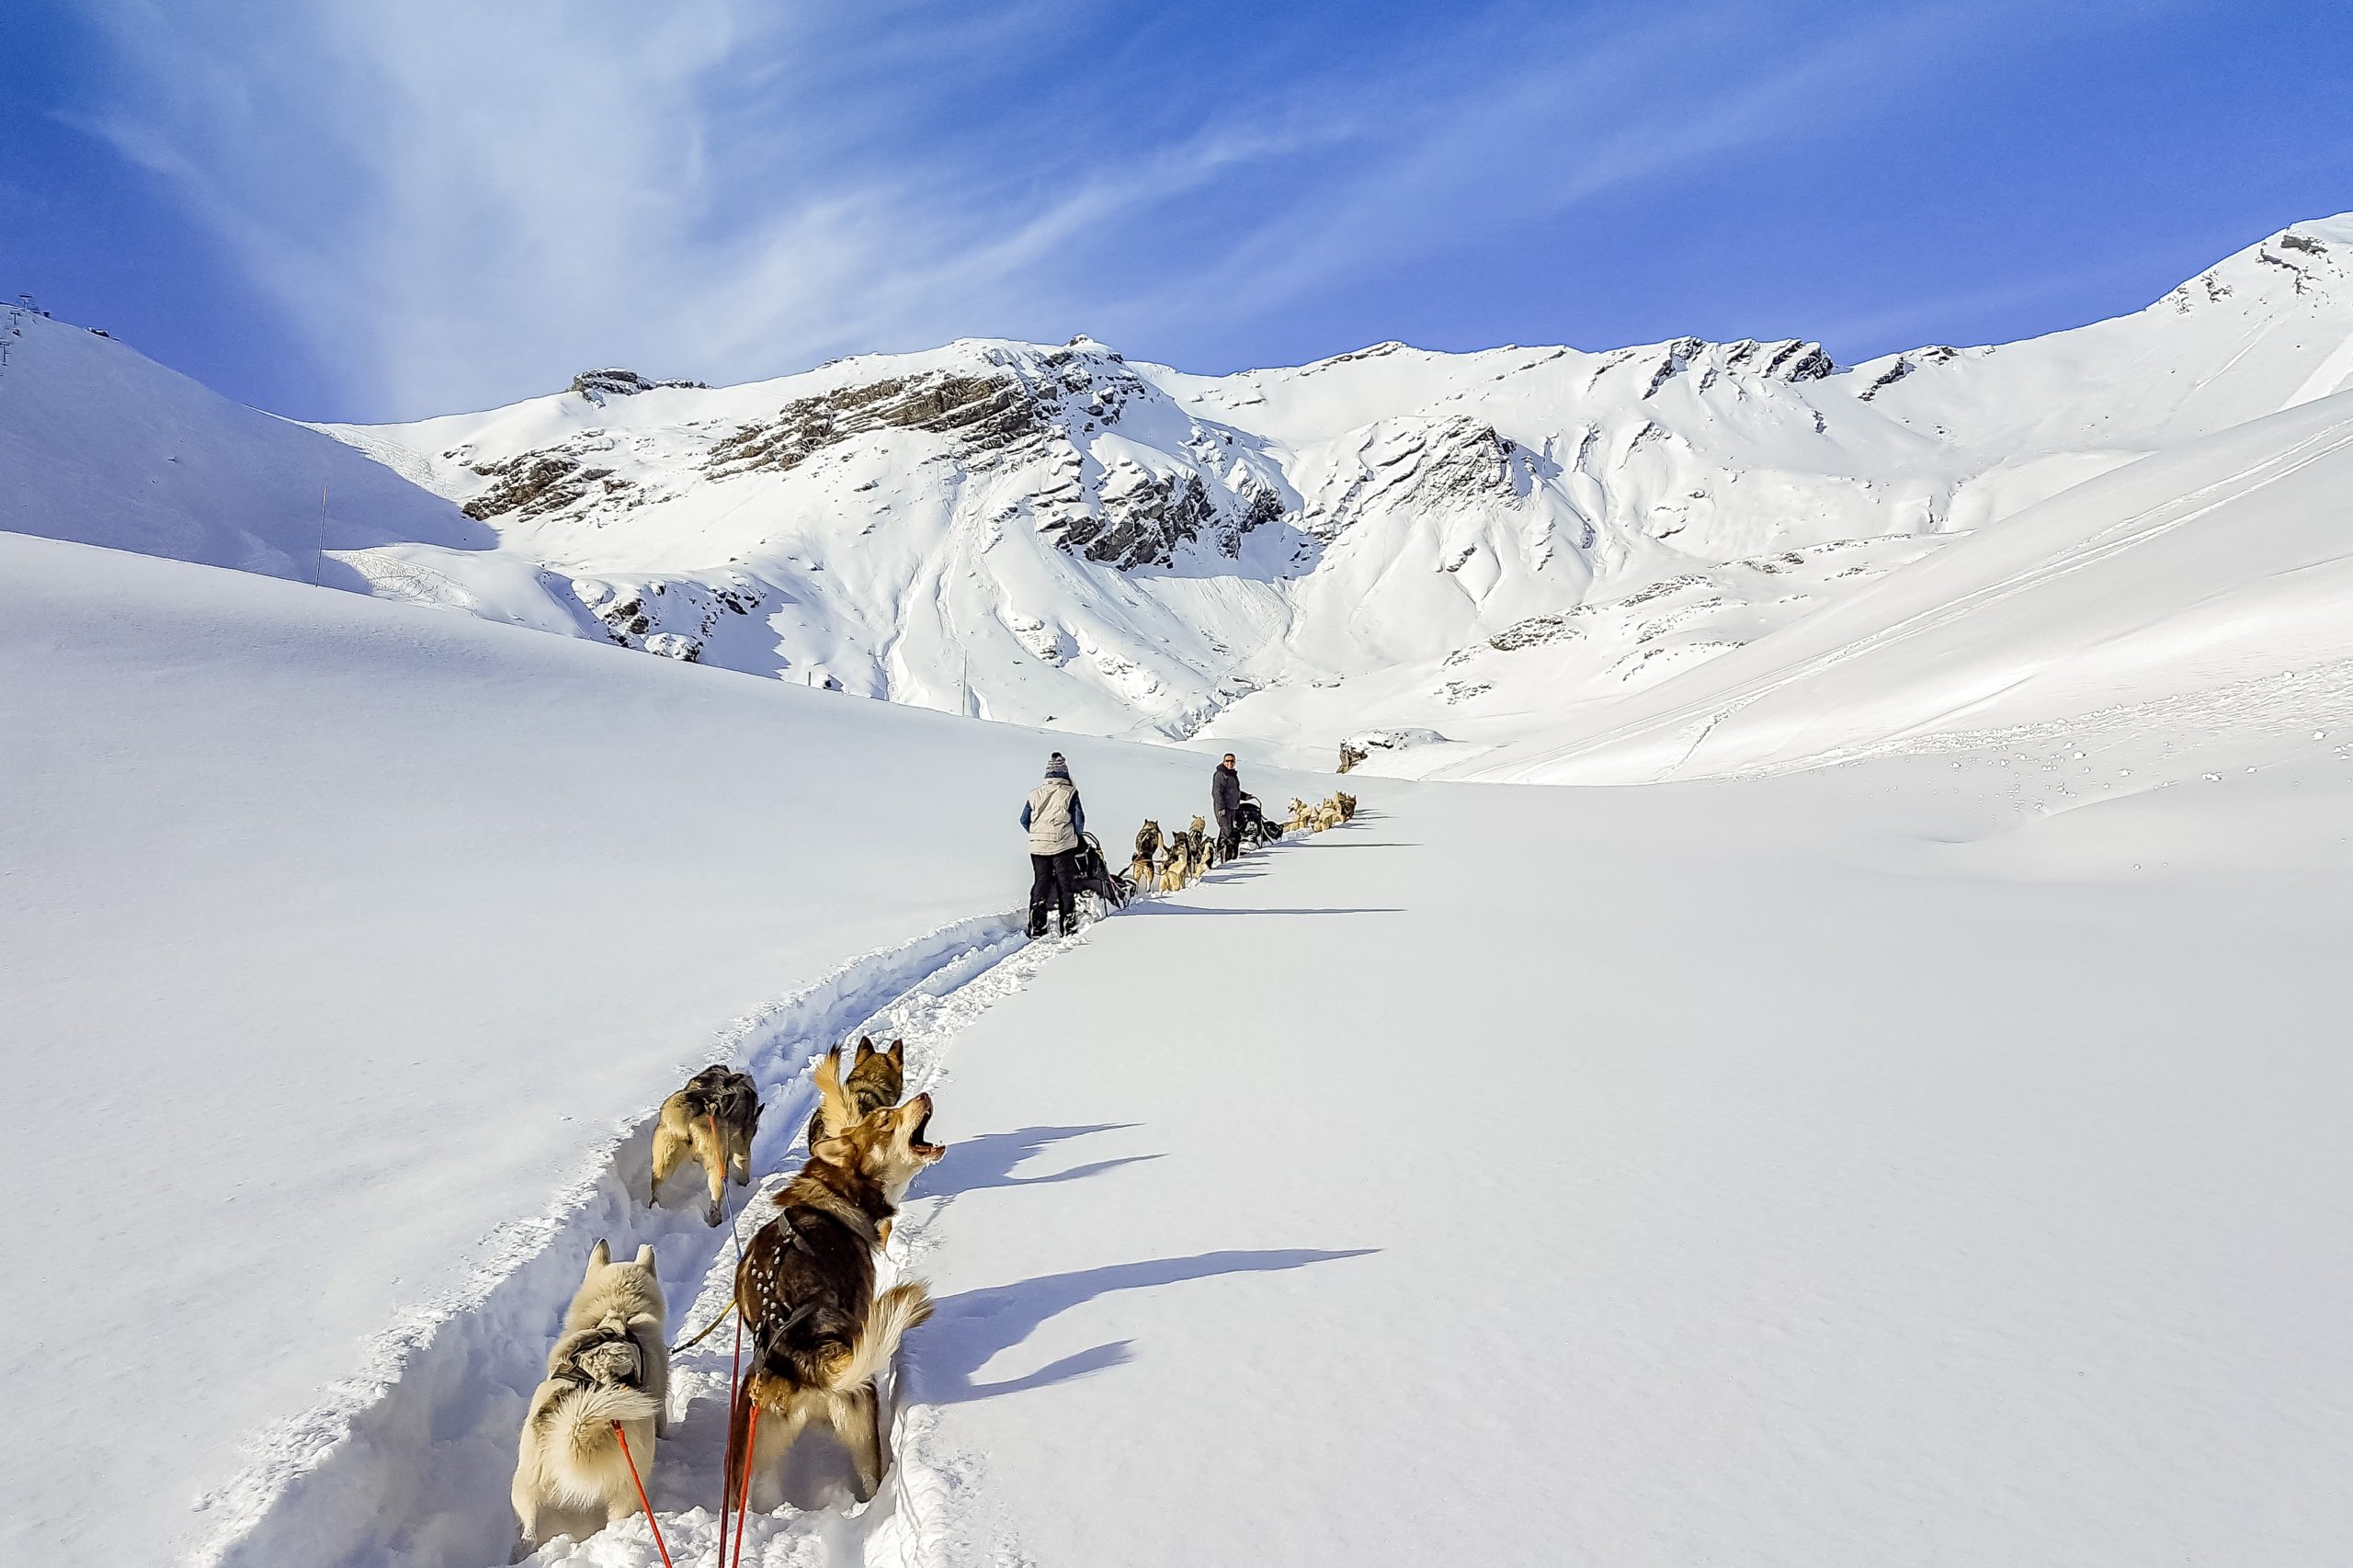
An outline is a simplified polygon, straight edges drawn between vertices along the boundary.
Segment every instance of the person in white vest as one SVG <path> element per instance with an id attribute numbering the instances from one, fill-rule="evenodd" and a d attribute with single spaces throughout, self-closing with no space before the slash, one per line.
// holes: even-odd
<path id="1" fill-rule="evenodd" d="M 1058 907 L 1060 934 L 1068 937 L 1076 931 L 1075 896 L 1078 869 L 1075 857 L 1085 830 L 1083 806 L 1063 756 L 1057 750 L 1050 758 L 1043 781 L 1029 794 L 1021 813 L 1021 824 L 1028 833 L 1033 876 L 1029 903 L 1029 935 L 1034 938 L 1046 935 L 1049 901 Z"/>

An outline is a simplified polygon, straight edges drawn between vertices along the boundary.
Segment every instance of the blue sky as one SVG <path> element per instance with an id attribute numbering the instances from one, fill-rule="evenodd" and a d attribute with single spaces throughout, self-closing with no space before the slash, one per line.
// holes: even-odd
<path id="1" fill-rule="evenodd" d="M 590 364 L 724 381 L 789 372 L 841 353 L 920 347 L 960 335 L 1097 336 L 1136 356 L 1208 371 L 1311 359 L 1391 337 L 1449 350 L 1558 341 L 1593 349 L 1677 335 L 1814 337 L 1846 361 L 1922 342 L 1998 342 L 2137 308 L 2214 259 L 2293 220 L 2353 208 L 2353 6 L 2332 0 L 1525 4 L 1129 0 L 943 5 L 901 0 L 16 0 L 0 24 L 0 281 L 246 402 L 301 417 L 386 419 L 482 406 L 555 388 Z"/>

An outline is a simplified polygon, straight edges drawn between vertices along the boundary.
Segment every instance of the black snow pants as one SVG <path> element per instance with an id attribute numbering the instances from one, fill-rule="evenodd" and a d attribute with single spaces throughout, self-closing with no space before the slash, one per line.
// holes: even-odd
<path id="1" fill-rule="evenodd" d="M 1077 881 L 1076 849 L 1048 855 L 1031 854 L 1033 879 L 1029 900 L 1029 935 L 1034 937 L 1046 934 L 1050 902 L 1058 909 L 1060 933 L 1068 936 L 1075 930 L 1075 897 Z"/>
<path id="2" fill-rule="evenodd" d="M 1219 847 L 1218 858 L 1221 862 L 1230 861 L 1239 857 L 1241 835 L 1238 812 L 1221 810 L 1217 812 Z"/>

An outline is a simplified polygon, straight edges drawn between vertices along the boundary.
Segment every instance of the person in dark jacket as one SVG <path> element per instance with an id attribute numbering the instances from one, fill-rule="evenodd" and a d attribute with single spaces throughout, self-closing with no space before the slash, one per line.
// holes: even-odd
<path id="1" fill-rule="evenodd" d="M 1230 861 L 1238 856 L 1240 846 L 1240 812 L 1243 795 L 1233 754 L 1227 753 L 1213 772 L 1211 801 L 1218 830 L 1220 861 Z"/>
<path id="2" fill-rule="evenodd" d="M 1050 758 L 1043 781 L 1030 792 L 1020 813 L 1020 824 L 1027 832 L 1033 871 L 1028 933 L 1033 938 L 1045 936 L 1049 902 L 1058 907 L 1060 934 L 1068 937 L 1076 931 L 1075 898 L 1078 872 L 1076 858 L 1084 830 L 1084 810 L 1063 756 L 1057 751 Z"/>

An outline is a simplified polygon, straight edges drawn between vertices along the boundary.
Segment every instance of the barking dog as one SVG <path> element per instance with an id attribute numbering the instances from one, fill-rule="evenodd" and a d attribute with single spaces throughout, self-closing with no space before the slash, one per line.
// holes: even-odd
<path id="1" fill-rule="evenodd" d="M 1146 819 L 1136 837 L 1130 875 L 1139 891 L 1158 891 L 1156 859 L 1162 842 L 1162 832 L 1156 820 Z"/>
<path id="2" fill-rule="evenodd" d="M 740 1495 L 747 1463 L 752 1473 L 770 1476 L 805 1424 L 821 1416 L 851 1455 L 861 1501 L 872 1496 L 888 1464 L 875 1379 L 891 1362 L 903 1333 L 928 1319 L 932 1306 L 925 1286 L 911 1282 L 875 1291 L 875 1252 L 886 1226 L 914 1177 L 946 1153 L 923 1140 L 934 1108 L 927 1093 L 894 1108 L 877 1111 L 838 1136 L 819 1140 L 805 1168 L 779 1194 L 780 1214 L 756 1235 L 738 1270 L 734 1296 L 751 1337 L 751 1369 L 732 1414 L 725 1496 Z M 744 1441 L 755 1407 L 760 1412 L 751 1452 Z"/>
<path id="3" fill-rule="evenodd" d="M 549 1358 L 547 1378 L 534 1392 L 522 1430 L 510 1496 L 521 1528 L 516 1562 L 560 1533 L 582 1539 L 640 1508 L 630 1468 L 632 1460 L 641 1478 L 652 1469 L 656 1437 L 667 1433 L 668 1357 L 665 1338 L 666 1310 L 651 1245 L 642 1246 L 632 1263 L 613 1264 L 608 1244 L 598 1241 Z M 618 1421 L 629 1445 L 626 1456 L 614 1428 Z"/>
<path id="4" fill-rule="evenodd" d="M 904 1090 L 904 1041 L 894 1039 L 887 1050 L 877 1051 L 869 1037 L 859 1037 L 853 1063 L 846 1078 L 841 1070 L 841 1048 L 835 1047 L 819 1062 L 814 1075 L 820 1103 L 807 1128 L 807 1142 L 813 1149 L 823 1137 L 839 1135 L 878 1109 L 896 1105 Z"/>
<path id="5" fill-rule="evenodd" d="M 661 1185 L 689 1154 L 703 1166 L 708 1188 L 707 1222 L 715 1227 L 722 1221 L 723 1188 L 731 1168 L 738 1186 L 750 1184 L 750 1149 L 761 1112 L 756 1085 L 749 1075 L 715 1064 L 700 1072 L 663 1104 L 654 1140 L 649 1204 L 658 1206 Z"/>

